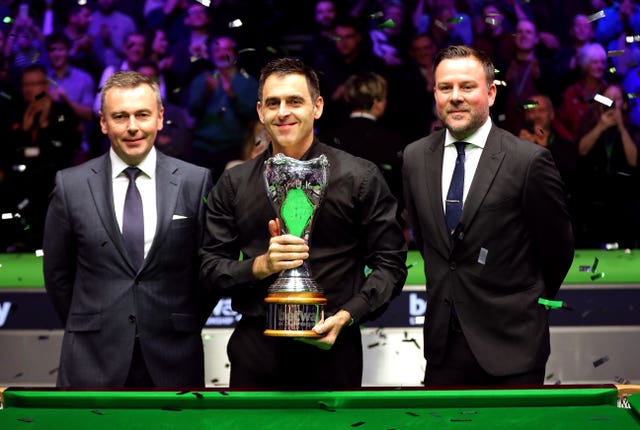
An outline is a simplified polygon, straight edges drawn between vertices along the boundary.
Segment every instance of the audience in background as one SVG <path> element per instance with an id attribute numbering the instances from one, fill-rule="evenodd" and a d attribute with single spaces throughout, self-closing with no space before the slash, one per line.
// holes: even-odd
<path id="1" fill-rule="evenodd" d="M 130 69 L 133 64 L 159 79 L 167 109 L 163 132 L 158 134 L 158 148 L 175 156 L 196 161 L 220 173 L 228 161 L 242 159 L 243 143 L 255 118 L 255 97 L 225 91 L 224 76 L 233 75 L 232 81 L 251 87 L 263 65 L 275 57 L 300 56 L 318 71 L 325 100 L 323 117 L 314 124 L 316 134 L 323 136 L 350 121 L 351 108 L 347 102 L 346 82 L 351 76 L 375 73 L 387 81 L 385 114 L 374 123 L 408 142 L 442 126 L 433 113 L 433 58 L 438 49 L 452 43 L 467 43 L 487 53 L 496 67 L 497 100 L 491 112 L 496 123 L 549 148 L 567 185 L 574 217 L 586 217 L 584 231 L 575 228 L 581 246 L 600 246 L 607 238 L 589 226 L 589 205 L 576 209 L 576 197 L 593 195 L 586 181 L 571 180 L 571 158 L 579 159 L 582 167 L 592 154 L 578 156 L 578 144 L 588 133 L 580 127 L 581 119 L 601 104 L 594 101 L 608 83 L 619 82 L 628 97 L 621 114 L 631 137 L 640 123 L 640 43 L 640 10 L 637 0 L 570 2 L 555 0 L 520 2 L 509 0 L 317 0 L 313 2 L 218 0 L 208 6 L 197 0 L 98 0 L 84 4 L 69 0 L 55 0 L 52 40 L 63 34 L 68 40 L 49 46 L 41 34 L 51 32 L 44 2 L 31 2 L 27 15 L 18 1 L 1 2 L 0 12 L 5 18 L 0 24 L 0 112 L 0 197 L 5 211 L 7 201 L 22 201 L 13 182 L 20 176 L 14 161 L 16 115 L 23 113 L 15 107 L 21 99 L 21 69 L 37 64 L 45 66 L 50 80 L 47 98 L 55 104 L 68 106 L 84 127 L 82 155 L 98 156 L 106 147 L 93 113 L 86 111 L 86 92 L 90 85 L 83 72 L 90 74 L 97 90 L 114 71 Z M 225 35 L 233 46 L 222 49 L 219 60 L 212 57 L 212 39 Z M 630 162 L 625 171 L 640 190 L 638 168 Z M 630 234 L 629 246 L 638 246 L 638 233 Z M 614 134 L 618 126 L 610 126 L 602 136 Z M 615 207 L 631 217 L 629 207 Z M 608 179 L 592 179 L 604 187 Z M 602 122 L 593 118 L 591 129 Z M 522 79 L 529 63 L 529 75 Z M 218 102 L 209 101 L 216 93 Z"/>
<path id="2" fill-rule="evenodd" d="M 88 32 L 93 36 L 94 42 L 94 48 L 98 54 L 100 59 L 105 66 L 112 66 L 118 68 L 126 57 L 127 36 L 133 33 L 137 32 L 137 26 L 130 16 L 116 10 L 116 0 L 96 0 L 97 9 L 91 14 L 91 21 Z"/>
<path id="3" fill-rule="evenodd" d="M 209 167 L 215 180 L 221 175 L 227 162 L 239 157 L 248 122 L 258 116 L 255 109 L 258 83 L 256 79 L 237 67 L 236 62 L 237 54 L 235 41 L 229 37 L 223 36 L 213 40 L 210 46 L 211 67 L 196 77 L 191 84 L 189 93 L 188 110 L 195 120 L 193 142 L 190 154 L 190 161 L 197 165 Z"/>
<path id="4" fill-rule="evenodd" d="M 193 137 L 193 120 L 188 114 L 185 108 L 163 99 L 163 128 L 158 131 L 156 141 L 156 148 L 165 154 L 180 159 L 187 160 Z M 136 71 L 150 78 L 155 82 L 160 82 L 161 78 L 161 70 L 157 63 L 150 59 L 143 59 L 132 64 L 131 70 Z"/>
<path id="5" fill-rule="evenodd" d="M 568 132 L 567 138 L 576 142 L 579 137 L 579 127 L 581 119 L 586 113 L 593 102 L 594 96 L 602 91 L 605 85 L 605 74 L 607 67 L 607 54 L 602 46 L 597 43 L 592 43 L 584 45 L 578 52 L 577 57 L 581 73 L 579 80 L 570 86 L 563 92 L 561 101 L 557 113 L 558 120 Z"/>
<path id="6" fill-rule="evenodd" d="M 640 139 L 640 130 L 631 124 L 628 115 L 629 100 L 627 95 L 619 84 L 609 84 L 601 91 L 605 101 L 593 103 L 580 122 L 578 151 L 579 157 L 578 169 L 580 188 L 577 196 L 577 225 L 576 237 L 579 246 L 593 248 L 605 243 L 617 243 L 624 248 L 636 245 L 632 234 L 639 220 L 632 218 L 632 207 L 638 195 L 636 179 L 634 175 L 638 165 L 638 150 Z"/>
<path id="7" fill-rule="evenodd" d="M 394 196 L 402 196 L 401 158 L 405 145 L 409 143 L 403 136 L 388 129 L 378 121 L 385 115 L 387 107 L 387 81 L 380 75 L 373 73 L 362 73 L 350 77 L 345 84 L 345 97 L 350 110 L 350 116 L 336 127 L 329 130 L 325 136 L 320 136 L 322 141 L 359 157 L 367 159 L 377 165 L 386 181 Z M 399 204 L 398 211 L 398 218 L 404 205 Z"/>
<path id="8" fill-rule="evenodd" d="M 14 101 L 2 115 L 7 117 L 8 129 L 2 131 L 1 139 L 5 154 L 8 159 L 4 161 L 11 167 L 5 172 L 10 194 L 9 199 L 12 203 L 15 213 L 20 213 L 25 225 L 23 242 L 15 246 L 15 250 L 21 251 L 41 248 L 43 228 L 49 192 L 53 189 L 55 173 L 59 170 L 71 166 L 80 146 L 81 138 L 78 119 L 72 107 L 62 98 L 55 99 L 50 95 L 51 89 L 46 70 L 43 65 L 33 64 L 24 67 L 20 82 L 23 97 Z"/>

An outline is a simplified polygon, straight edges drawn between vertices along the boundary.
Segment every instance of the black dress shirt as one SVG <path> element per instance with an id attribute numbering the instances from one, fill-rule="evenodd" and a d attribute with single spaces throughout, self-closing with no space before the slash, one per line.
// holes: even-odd
<path id="1" fill-rule="evenodd" d="M 324 311 L 328 317 L 342 309 L 348 311 L 356 322 L 373 318 L 385 309 L 390 300 L 400 292 L 407 275 L 405 264 L 407 247 L 401 229 L 395 220 L 396 202 L 375 164 L 316 141 L 301 159 L 309 159 L 325 154 L 330 164 L 328 170 L 328 183 L 324 199 L 316 213 L 309 244 L 310 250 L 309 264 L 312 276 L 324 290 L 328 302 Z M 253 279 L 251 270 L 254 258 L 266 252 L 269 244 L 268 222 L 277 216 L 268 198 L 263 173 L 265 160 L 272 154 L 268 151 L 258 157 L 226 171 L 222 176 L 208 198 L 207 207 L 205 244 L 202 250 L 202 276 L 224 295 L 232 297 L 232 307 L 243 315 L 257 317 L 266 316 L 266 306 L 263 300 L 276 275 L 257 282 Z M 372 270 L 365 275 L 365 266 Z"/>

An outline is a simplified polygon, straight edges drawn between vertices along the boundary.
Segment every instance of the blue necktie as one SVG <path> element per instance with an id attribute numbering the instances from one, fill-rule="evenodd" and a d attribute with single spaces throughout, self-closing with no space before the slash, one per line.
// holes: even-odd
<path id="1" fill-rule="evenodd" d="M 445 211 L 446 222 L 449 234 L 453 234 L 460 221 L 463 205 L 464 174 L 465 154 L 465 150 L 466 142 L 455 142 L 454 144 L 458 153 L 453 174 L 447 196 L 446 201 L 446 213 Z"/>
<path id="2" fill-rule="evenodd" d="M 129 184 L 126 193 L 124 208 L 122 232 L 125 245 L 132 262 L 137 271 L 140 267 L 144 259 L 144 222 L 142 201 L 141 196 L 135 182 L 136 178 L 140 175 L 141 170 L 136 167 L 127 167 L 124 171 L 129 179 Z"/>

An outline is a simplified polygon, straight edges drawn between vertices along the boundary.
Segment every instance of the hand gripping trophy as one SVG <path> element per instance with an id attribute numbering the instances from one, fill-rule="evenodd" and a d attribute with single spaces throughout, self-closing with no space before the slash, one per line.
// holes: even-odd
<path id="1" fill-rule="evenodd" d="M 291 234 L 303 238 L 308 246 L 315 213 L 323 199 L 327 181 L 328 160 L 324 155 L 305 161 L 294 159 L 280 153 L 266 160 L 264 174 L 268 195 L 277 214 L 282 234 Z M 264 334 L 268 336 L 291 337 L 320 337 L 312 329 L 323 317 L 324 307 L 327 301 L 320 287 L 312 277 L 306 259 L 301 266 L 283 271 L 269 288 L 265 301 L 268 305 L 267 316 L 267 327 Z"/>

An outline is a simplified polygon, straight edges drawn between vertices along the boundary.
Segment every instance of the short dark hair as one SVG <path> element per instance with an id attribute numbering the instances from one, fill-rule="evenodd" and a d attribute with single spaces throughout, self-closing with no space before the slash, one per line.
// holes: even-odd
<path id="1" fill-rule="evenodd" d="M 42 74 L 45 78 L 49 75 L 47 75 L 47 70 L 45 66 L 39 63 L 33 63 L 24 67 L 21 72 L 21 79 L 25 74 L 29 73 L 33 73 L 37 72 Z"/>
<path id="2" fill-rule="evenodd" d="M 50 50 L 52 45 L 58 43 L 64 44 L 67 49 L 71 49 L 71 42 L 69 38 L 65 34 L 61 33 L 53 33 L 46 37 L 45 41 L 45 45 L 48 52 Z"/>
<path id="3" fill-rule="evenodd" d="M 262 94 L 265 82 L 269 76 L 274 75 L 281 77 L 293 74 L 298 74 L 303 75 L 306 79 L 309 91 L 313 102 L 320 96 L 320 86 L 318 77 L 315 71 L 301 60 L 297 58 L 283 57 L 271 61 L 261 69 L 261 72 L 258 85 L 258 100 L 262 102 Z"/>
<path id="4" fill-rule="evenodd" d="M 142 85 L 148 85 L 153 91 L 157 101 L 158 109 L 162 109 L 163 105 L 159 88 L 158 83 L 149 77 L 138 72 L 134 71 L 118 71 L 109 77 L 101 90 L 101 111 L 104 111 L 105 98 L 108 91 L 113 88 L 136 88 Z"/>
<path id="5" fill-rule="evenodd" d="M 468 46 L 460 45 L 452 45 L 440 50 L 436 56 L 434 62 L 434 74 L 438 66 L 443 60 L 450 59 L 473 57 L 480 62 L 484 69 L 488 87 L 495 81 L 495 68 L 491 60 L 487 54 L 480 50 Z"/>

